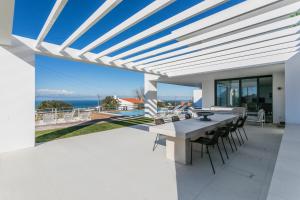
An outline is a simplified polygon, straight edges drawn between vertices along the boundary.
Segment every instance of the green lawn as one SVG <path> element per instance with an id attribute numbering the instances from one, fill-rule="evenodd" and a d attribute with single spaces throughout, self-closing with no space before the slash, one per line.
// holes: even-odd
<path id="1" fill-rule="evenodd" d="M 55 129 L 42 131 L 36 131 L 36 141 L 37 143 L 46 142 L 57 139 L 64 138 L 93 133 L 103 131 L 109 130 L 117 128 L 126 127 L 134 125 L 142 124 L 146 123 L 153 122 L 153 119 L 142 117 L 138 118 L 131 119 L 118 121 L 106 122 L 99 124 L 91 124 L 79 126 L 74 126 L 66 128 Z"/>

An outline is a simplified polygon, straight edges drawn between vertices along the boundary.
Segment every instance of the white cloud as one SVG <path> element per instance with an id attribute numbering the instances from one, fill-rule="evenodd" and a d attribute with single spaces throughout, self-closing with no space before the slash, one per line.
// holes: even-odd
<path id="1" fill-rule="evenodd" d="M 72 91 L 70 91 L 62 89 L 37 89 L 36 91 L 36 95 L 39 96 L 47 96 L 51 95 L 56 96 L 67 96 L 72 95 L 75 93 Z"/>

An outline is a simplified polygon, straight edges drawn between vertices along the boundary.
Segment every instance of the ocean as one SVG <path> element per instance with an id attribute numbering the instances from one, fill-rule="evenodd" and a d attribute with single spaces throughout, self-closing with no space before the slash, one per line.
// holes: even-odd
<path id="1" fill-rule="evenodd" d="M 70 104 L 75 108 L 83 108 L 94 107 L 98 106 L 98 100 L 61 100 L 63 101 Z M 41 100 L 37 100 L 36 99 L 35 104 L 36 109 L 40 104 L 43 101 Z"/>

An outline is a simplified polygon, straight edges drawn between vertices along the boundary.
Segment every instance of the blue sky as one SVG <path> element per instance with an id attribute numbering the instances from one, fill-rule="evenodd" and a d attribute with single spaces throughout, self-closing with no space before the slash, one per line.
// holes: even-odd
<path id="1" fill-rule="evenodd" d="M 141 73 L 94 65 L 41 56 L 36 56 L 36 88 L 39 96 L 51 96 L 55 97 L 59 96 L 84 97 L 96 96 L 97 94 L 106 95 L 133 96 L 134 89 L 139 88 L 143 86 L 143 74 Z M 60 44 L 90 16 L 105 0 L 69 0 L 66 6 L 51 30 L 44 41 Z M 16 0 L 14 24 L 13 33 L 19 35 L 36 39 L 43 25 L 55 2 L 54 0 Z M 114 9 L 74 43 L 71 47 L 80 49 L 91 42 L 152 2 L 154 0 L 125 0 Z M 132 36 L 138 32 L 146 29 L 202 1 L 199 0 L 176 0 L 175 2 L 107 42 L 92 51 L 96 53 Z M 241 0 L 229 0 L 228 2 L 209 11 L 194 17 L 188 20 L 129 46 L 111 54 L 112 56 L 165 35 L 178 28 L 222 10 L 243 1 Z M 193 88 L 162 84 L 159 84 L 159 96 L 191 96 Z"/>

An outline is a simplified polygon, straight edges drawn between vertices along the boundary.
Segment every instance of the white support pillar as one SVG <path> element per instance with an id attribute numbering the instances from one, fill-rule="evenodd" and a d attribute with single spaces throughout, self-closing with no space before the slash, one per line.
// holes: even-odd
<path id="1" fill-rule="evenodd" d="M 202 107 L 202 86 L 197 89 L 193 90 L 193 101 L 194 107 Z"/>
<path id="2" fill-rule="evenodd" d="M 300 124 L 300 115 L 299 117 L 300 109 L 300 94 L 299 90 L 300 82 L 300 53 L 298 53 L 286 62 L 285 67 L 285 113 L 286 123 L 289 124 Z"/>
<path id="3" fill-rule="evenodd" d="M 273 123 L 276 124 L 280 123 L 285 121 L 285 76 L 284 71 L 280 72 L 274 72 L 272 76 L 273 76 Z"/>
<path id="4" fill-rule="evenodd" d="M 215 94 L 214 81 L 213 79 L 209 79 L 207 80 L 202 80 L 202 107 L 204 108 L 208 108 L 212 106 L 214 106 L 214 98 Z"/>
<path id="5" fill-rule="evenodd" d="M 34 68 L 35 61 L 35 56 L 33 51 L 16 39 L 12 38 L 10 46 L 0 46 L 0 90 L 1 94 L 0 101 L 0 122 L 1 126 L 0 137 L 0 152 L 6 152 L 23 148 L 34 146 L 35 142 L 35 66 Z"/>
<path id="6" fill-rule="evenodd" d="M 144 101 L 145 107 L 145 117 L 154 117 L 157 113 L 157 81 L 158 77 L 157 75 L 147 74 L 145 72 L 144 77 L 144 87 L 145 103 Z"/>

